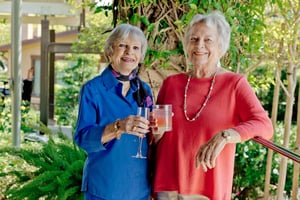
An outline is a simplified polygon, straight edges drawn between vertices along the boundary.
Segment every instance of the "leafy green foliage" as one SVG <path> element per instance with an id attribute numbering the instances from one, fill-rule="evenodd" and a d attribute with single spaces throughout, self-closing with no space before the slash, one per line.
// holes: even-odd
<path id="1" fill-rule="evenodd" d="M 248 1 L 241 3 L 234 1 L 204 0 L 206 1 L 192 0 L 188 0 L 156 1 L 142 0 L 140 1 L 127 1 L 123 3 L 119 3 L 118 7 L 120 11 L 118 14 L 119 23 L 130 23 L 136 25 L 141 23 L 140 27 L 144 30 L 149 42 L 150 49 L 146 61 L 148 67 L 161 67 L 165 68 L 168 64 L 174 60 L 174 63 L 180 66 L 185 66 L 184 70 L 188 70 L 188 66 L 183 59 L 179 60 L 174 58 L 183 56 L 183 51 L 181 43 L 185 27 L 196 13 L 205 13 L 216 9 L 222 11 L 231 25 L 232 29 L 232 35 L 231 46 L 228 53 L 223 59 L 224 67 L 228 68 L 234 71 L 239 71 L 247 69 L 251 64 L 249 56 L 259 52 L 261 48 L 263 39 L 261 31 L 267 27 L 263 22 L 265 6 L 268 1 Z M 164 53 L 172 50 L 172 54 Z M 165 15 L 160 14 L 165 12 L 168 11 Z M 152 54 L 157 51 L 161 53 Z"/>
<path id="2" fill-rule="evenodd" d="M 58 124 L 63 125 L 74 125 L 76 120 L 77 114 L 77 108 L 79 97 L 79 92 L 83 84 L 98 73 L 97 62 L 99 59 L 99 55 L 90 55 L 74 54 L 66 57 L 65 62 L 61 61 L 57 65 L 57 80 L 61 80 L 56 83 L 55 103 L 56 101 L 55 110 L 55 114 Z"/>
<path id="3" fill-rule="evenodd" d="M 0 39 L 0 45 L 9 44 L 10 42 L 10 26 L 5 19 L 0 19 L 0 28 L 1 32 Z"/>
<path id="4" fill-rule="evenodd" d="M 1 132 L 10 133 L 11 131 L 12 123 L 11 98 L 10 96 L 6 96 L 2 98 L 0 96 L 0 134 Z M 38 121 L 36 117 L 37 117 L 36 111 L 30 109 L 29 105 L 28 107 L 28 102 L 22 100 L 22 104 L 20 108 L 21 112 L 21 130 L 24 132 L 29 132 L 33 130 L 29 125 L 30 123 Z"/>
<path id="5" fill-rule="evenodd" d="M 78 40 L 73 43 L 72 48 L 75 52 L 84 53 L 87 51 L 89 52 L 98 53 L 103 52 L 105 41 L 109 32 L 112 30 L 112 26 L 110 22 L 112 22 L 112 18 L 111 13 L 107 14 L 105 14 L 102 12 L 97 12 L 92 15 L 86 15 L 86 21 L 87 23 L 85 27 L 81 27 Z M 103 11 L 102 8 L 101 11 Z M 96 9 L 99 7 L 95 8 Z"/>
<path id="6" fill-rule="evenodd" d="M 60 199 L 64 200 L 71 199 L 82 199 L 83 196 L 80 190 L 82 177 L 82 173 L 85 157 L 85 153 L 69 140 L 54 138 L 50 135 L 50 138 L 47 144 L 36 146 L 33 148 L 29 146 L 25 149 L 18 149 L 6 147 L 0 149 L 0 157 L 8 156 L 11 158 L 8 162 L 9 166 L 11 166 L 9 170 L 3 170 L 0 177 L 10 180 L 15 180 L 6 186 L 5 193 L 7 199 L 22 199 L 35 200 L 42 197 L 45 199 Z M 50 130 L 44 130 L 42 131 L 51 134 Z M 23 166 L 27 166 L 24 168 L 19 168 L 21 162 Z M 0 165 L 1 168 L 6 165 Z"/>
<path id="7" fill-rule="evenodd" d="M 258 199 L 259 191 L 262 191 L 265 175 L 266 154 L 267 150 L 259 145 L 253 141 L 249 141 L 244 144 L 238 144 L 237 146 L 234 177 L 234 185 L 233 187 L 234 193 L 240 200 L 244 197 L 250 197 L 254 199 Z"/>
<path id="8" fill-rule="evenodd" d="M 264 187 L 265 174 L 266 170 L 267 149 L 261 145 L 251 140 L 245 143 L 237 144 L 237 148 L 236 153 L 234 174 L 233 187 L 233 194 L 235 194 L 235 199 L 245 199 L 249 198 L 256 199 L 261 195 Z M 271 184 L 275 190 L 278 181 L 281 155 L 275 152 L 273 155 L 272 167 L 271 180 Z M 293 172 L 293 164 L 292 160 L 289 160 L 287 168 L 287 173 L 285 190 L 289 196 L 292 188 Z M 282 145 L 283 141 L 282 141 L 284 129 L 284 124 L 279 122 L 276 126 L 274 137 L 274 144 Z M 291 145 L 287 148 L 292 150 L 296 147 L 292 144 L 294 144 L 296 139 L 296 126 L 294 126 L 292 132 L 290 140 Z"/>
<path id="9" fill-rule="evenodd" d="M 260 100 L 261 103 L 265 109 L 269 112 L 269 117 L 271 114 L 272 107 L 269 105 L 273 103 L 272 102 L 273 95 L 272 95 L 275 83 L 274 80 L 274 74 L 272 70 L 270 70 L 268 65 L 264 65 L 266 66 L 257 67 L 256 70 L 251 73 L 248 74 L 247 78 L 254 91 Z"/>
<path id="10" fill-rule="evenodd" d="M 2 132 L 6 131 L 7 132 L 11 132 L 11 102 L 10 98 L 6 98 L 5 96 L 1 96 L 4 98 L 0 98 L 0 116 L 1 114 L 0 123 L 0 131 Z"/>
<path id="11" fill-rule="evenodd" d="M 257 90 L 258 94 L 265 109 L 270 113 L 271 113 L 272 109 L 272 103 L 274 87 L 274 84 L 269 84 L 270 88 L 269 90 L 265 90 L 264 93 L 261 89 L 263 88 L 255 87 Z M 284 121 L 287 101 L 286 103 L 286 93 L 283 91 L 281 91 L 279 97 L 279 101 L 277 119 L 279 121 Z M 299 104 L 295 103 L 292 116 L 292 123 L 296 123 L 297 121 L 297 115 L 298 105 Z M 268 73 L 265 68 L 260 75 L 266 76 L 265 77 L 265 79 L 261 79 L 262 81 L 272 77 L 269 76 L 273 74 Z M 295 99 L 298 99 L 299 96 L 298 91 L 299 93 L 299 80 L 296 84 L 295 95 Z M 281 71 L 281 75 L 280 75 L 282 80 L 286 80 L 286 77 L 287 75 L 285 71 Z M 282 82 L 286 87 L 286 81 Z M 255 75 L 251 75 L 251 77 L 253 76 Z M 255 81 L 254 78 L 253 81 Z"/>

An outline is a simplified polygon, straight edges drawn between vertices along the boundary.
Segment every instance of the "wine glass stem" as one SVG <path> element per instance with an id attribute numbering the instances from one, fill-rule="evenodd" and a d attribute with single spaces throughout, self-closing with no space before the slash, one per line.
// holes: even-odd
<path id="1" fill-rule="evenodd" d="M 142 157 L 142 142 L 143 138 L 139 137 L 139 153 Z"/>

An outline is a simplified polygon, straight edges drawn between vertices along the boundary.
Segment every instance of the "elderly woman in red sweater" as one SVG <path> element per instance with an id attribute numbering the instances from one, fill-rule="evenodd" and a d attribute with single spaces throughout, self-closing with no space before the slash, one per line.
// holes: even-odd
<path id="1" fill-rule="evenodd" d="M 229 46 L 231 30 L 229 25 L 222 13 L 215 11 L 206 15 L 196 14 L 187 28 L 183 42 L 186 55 L 193 67 L 191 72 L 173 75 L 164 80 L 158 95 L 157 104 L 171 104 L 173 108 L 173 131 L 155 134 L 156 144 L 156 150 L 154 180 L 154 193 L 156 199 L 193 199 L 230 200 L 232 188 L 236 143 L 243 142 L 259 135 L 267 140 L 273 136 L 273 128 L 270 120 L 251 87 L 244 76 L 239 74 L 228 71 L 221 66 L 220 59 L 226 52 Z"/>

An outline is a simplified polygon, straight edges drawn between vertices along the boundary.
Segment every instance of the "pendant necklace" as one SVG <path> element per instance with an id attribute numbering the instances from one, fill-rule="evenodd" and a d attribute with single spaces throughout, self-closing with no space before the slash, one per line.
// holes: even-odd
<path id="1" fill-rule="evenodd" d="M 185 88 L 184 97 L 184 114 L 187 121 L 195 121 L 200 115 L 203 110 L 207 104 L 207 103 L 211 96 L 212 91 L 214 87 L 216 75 L 218 71 L 218 68 L 213 76 L 213 79 L 212 79 L 210 87 L 208 93 L 204 102 L 199 110 L 193 118 L 189 118 L 187 115 L 187 96 L 188 88 L 190 83 L 191 77 L 191 75 L 189 75 Z"/>

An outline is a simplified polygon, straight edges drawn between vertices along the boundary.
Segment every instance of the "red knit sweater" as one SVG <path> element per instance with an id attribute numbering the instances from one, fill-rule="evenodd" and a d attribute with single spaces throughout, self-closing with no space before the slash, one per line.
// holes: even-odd
<path id="1" fill-rule="evenodd" d="M 195 163 L 195 156 L 200 146 L 206 142 L 215 134 L 222 130 L 234 128 L 241 136 L 243 142 L 257 135 L 267 139 L 271 138 L 273 134 L 273 127 L 271 122 L 249 84 L 244 76 L 234 73 L 228 72 L 216 76 L 216 81 L 210 98 L 205 108 L 201 113 L 199 118 L 192 122 L 187 121 L 184 116 L 183 106 L 184 98 L 184 91 L 187 81 L 187 75 L 183 74 L 179 74 L 168 77 L 163 83 L 158 96 L 157 104 L 173 104 L 173 130 L 166 133 L 157 145 L 156 156 L 156 161 L 154 181 L 154 192 L 163 191 L 177 191 L 181 194 L 201 194 L 207 196 L 213 200 L 229 200 L 231 196 L 234 166 L 235 144 L 227 144 L 217 159 L 215 167 L 204 172 L 201 167 L 196 170 Z M 187 113 L 190 118 L 193 118 L 202 105 L 211 84 L 211 78 L 204 78 L 200 79 L 192 78 L 188 89 L 187 98 Z"/>

